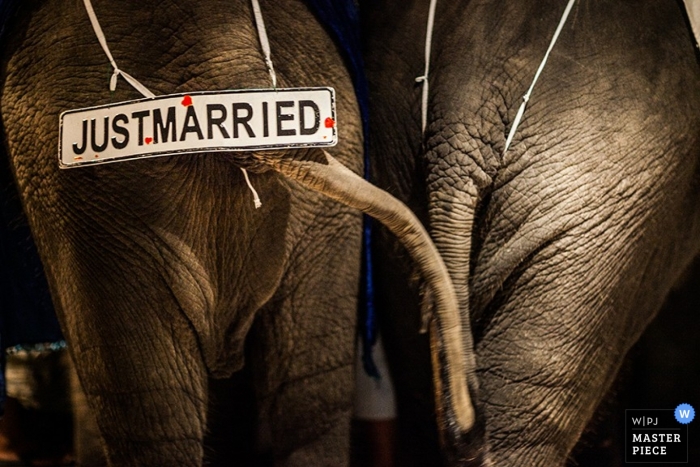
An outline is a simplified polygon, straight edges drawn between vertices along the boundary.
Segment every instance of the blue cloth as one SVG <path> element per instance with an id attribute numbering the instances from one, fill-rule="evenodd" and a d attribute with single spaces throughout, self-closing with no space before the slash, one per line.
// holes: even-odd
<path id="1" fill-rule="evenodd" d="M 351 73 L 362 120 L 364 137 L 364 178 L 370 181 L 369 134 L 369 94 L 362 56 L 361 31 L 358 11 L 353 0 L 305 0 L 315 13 L 321 23 L 325 25 L 343 52 L 346 63 Z M 371 245 L 372 229 L 372 219 L 364 215 L 363 222 L 362 282 L 360 297 L 360 324 L 363 346 L 362 358 L 364 368 L 367 374 L 376 378 L 380 376 L 372 356 L 372 350 L 377 340 L 376 314 L 374 302 L 373 274 Z"/>

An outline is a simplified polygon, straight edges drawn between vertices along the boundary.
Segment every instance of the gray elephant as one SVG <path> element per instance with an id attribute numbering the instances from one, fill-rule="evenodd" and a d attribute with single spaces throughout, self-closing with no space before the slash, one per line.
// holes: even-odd
<path id="1" fill-rule="evenodd" d="M 304 1 L 262 4 L 279 87 L 334 86 L 340 138 L 331 156 L 317 149 L 282 151 L 190 154 L 63 170 L 57 165 L 58 117 L 62 111 L 141 98 L 120 76 L 115 92 L 107 87 L 112 70 L 81 2 L 22 2 L 7 30 L 0 77 L 1 114 L 7 152 L 49 283 L 55 307 L 89 405 L 95 413 L 110 465 L 196 466 L 203 463 L 202 441 L 207 429 L 209 378 L 226 377 L 246 367 L 229 396 L 240 410 L 243 436 L 238 457 L 258 463 L 270 458 L 278 465 L 343 465 L 347 464 L 361 234 L 361 215 L 337 201 L 375 216 L 406 237 L 440 298 L 451 294 L 438 292 L 448 274 L 423 228 L 404 206 L 354 175 L 363 168 L 362 125 L 351 77 L 335 42 Z M 249 1 L 206 1 L 192 2 L 94 2 L 110 52 L 123 71 L 155 94 L 271 87 Z M 240 168 L 247 169 L 263 203 L 255 210 Z M 98 144 L 93 120 L 91 141 Z M 126 143 L 116 135 L 113 144 Z"/>
<path id="2" fill-rule="evenodd" d="M 433 402 L 428 338 L 414 334 L 420 322 L 419 284 L 407 289 L 404 285 L 412 273 L 405 256 L 386 236 L 378 234 L 378 310 L 395 382 L 405 465 L 436 465 L 442 451 L 449 465 L 562 466 L 619 369 L 624 356 L 654 316 L 668 292 L 700 248 L 700 69 L 697 51 L 681 2 L 576 2 L 533 91 L 509 149 L 505 151 L 507 136 L 565 9 L 565 2 L 531 1 L 437 2 L 432 39 L 426 132 L 421 131 L 421 86 L 414 78 L 423 76 L 428 0 L 404 2 L 367 2 L 367 71 L 371 89 L 372 147 L 378 157 L 374 166 L 376 183 L 408 204 L 427 225 L 454 281 L 466 329 L 467 365 L 465 373 L 476 408 L 476 424 L 465 430 L 456 418 L 450 390 L 438 380 Z M 440 360 L 439 331 L 432 344 Z M 441 446 L 433 415 L 437 409 Z"/>

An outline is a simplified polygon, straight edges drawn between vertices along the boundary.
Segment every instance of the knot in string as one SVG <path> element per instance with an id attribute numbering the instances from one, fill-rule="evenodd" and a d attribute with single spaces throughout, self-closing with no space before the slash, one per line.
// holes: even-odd
<path id="1" fill-rule="evenodd" d="M 271 59 L 271 51 L 268 37 L 266 31 L 264 21 L 258 0 L 251 0 L 254 17 L 257 30 L 262 51 L 264 56 L 264 60 L 271 78 L 272 85 L 273 89 L 277 87 L 277 79 L 273 63 Z"/>
<path id="2" fill-rule="evenodd" d="M 110 79 L 110 91 L 114 92 L 116 89 L 118 77 L 120 75 L 121 71 L 117 68 L 115 67 L 112 75 Z"/>
<path id="3" fill-rule="evenodd" d="M 435 12 L 437 0 L 431 0 L 430 4 L 426 31 L 425 48 L 424 52 L 425 56 L 424 74 L 415 78 L 415 82 L 422 84 L 421 111 L 421 131 L 424 136 L 427 124 L 427 118 L 429 94 L 429 75 L 431 51 Z"/>

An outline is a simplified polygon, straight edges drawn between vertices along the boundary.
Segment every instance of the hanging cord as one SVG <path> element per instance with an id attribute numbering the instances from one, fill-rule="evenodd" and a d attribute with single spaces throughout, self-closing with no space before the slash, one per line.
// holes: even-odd
<path id="1" fill-rule="evenodd" d="M 415 78 L 415 82 L 422 84 L 421 113 L 421 133 L 424 139 L 427 125 L 427 118 L 429 98 L 429 74 L 433 33 L 434 27 L 434 20 L 437 0 L 431 0 L 430 4 L 426 29 L 425 47 L 424 56 L 424 75 Z M 424 319 L 420 332 L 425 333 L 428 329 L 428 321 Z"/>
<path id="2" fill-rule="evenodd" d="M 93 29 L 102 48 L 110 62 L 114 70 L 110 80 L 110 91 L 116 91 L 117 80 L 120 75 L 135 89 L 147 98 L 152 98 L 156 96 L 137 80 L 127 73 L 119 69 L 109 49 L 106 39 L 93 8 L 90 0 L 83 0 L 88 15 Z M 252 185 L 246 170 L 241 168 L 247 185 L 253 195 L 254 205 L 256 209 L 260 208 L 262 204 L 258 194 Z M 271 76 L 275 82 L 274 70 L 271 70 Z M 268 56 L 269 54 L 269 44 L 268 46 Z M 253 0 L 255 4 L 258 1 Z"/>
<path id="3" fill-rule="evenodd" d="M 257 192 L 253 186 L 250 180 L 246 169 L 241 168 L 242 171 L 246 182 L 248 186 L 248 187 L 252 193 L 254 198 L 254 205 L 256 209 L 260 208 L 262 205 L 261 201 Z"/>
<path id="4" fill-rule="evenodd" d="M 514 120 L 507 138 L 503 152 L 503 156 L 507 152 L 509 148 L 515 133 L 524 113 L 527 104 L 529 100 L 534 87 L 542 71 L 566 21 L 575 1 L 576 0 L 569 0 L 564 12 L 548 48 L 542 61 L 527 92 L 523 97 L 523 102 L 522 102 Z"/>
<path id="5" fill-rule="evenodd" d="M 84 4 L 94 31 L 101 46 L 113 67 L 114 71 L 110 80 L 110 91 L 115 91 L 119 74 L 133 87 L 145 97 L 149 98 L 156 97 L 153 93 L 129 74 L 119 69 L 111 53 L 107 44 L 106 39 L 97 18 L 90 0 L 84 0 Z"/>
<path id="6" fill-rule="evenodd" d="M 271 51 L 269 41 L 266 30 L 264 21 L 258 0 L 251 0 L 255 23 L 258 34 L 261 47 L 264 56 L 264 60 L 269 72 L 273 88 L 276 89 L 277 85 L 277 79 L 273 63 L 271 59 Z M 241 168 L 245 178 L 246 182 L 254 197 L 254 204 L 256 209 L 262 206 L 260 199 L 249 178 L 247 171 L 243 168 Z"/>
<path id="7" fill-rule="evenodd" d="M 425 48 L 425 63 L 424 74 L 416 78 L 415 81 L 422 84 L 421 117 L 421 126 L 422 134 L 425 134 L 427 119 L 429 92 L 429 73 L 434 20 L 436 5 L 437 0 L 431 0 L 428 17 L 426 33 Z"/>
<path id="8" fill-rule="evenodd" d="M 272 83 L 272 87 L 276 89 L 277 85 L 277 78 L 271 58 L 271 51 L 267 34 L 263 18 L 258 0 L 251 0 L 254 17 L 261 47 L 264 55 L 264 59 L 270 75 Z"/>

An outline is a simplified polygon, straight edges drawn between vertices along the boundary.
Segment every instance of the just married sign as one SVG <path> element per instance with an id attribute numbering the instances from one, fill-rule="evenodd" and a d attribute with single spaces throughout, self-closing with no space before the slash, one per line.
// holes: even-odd
<path id="1" fill-rule="evenodd" d="M 121 161 L 139 158 L 212 151 L 246 151 L 308 147 L 328 147 L 337 144 L 337 137 L 334 89 L 325 87 L 266 90 L 233 90 L 212 92 L 208 91 L 161 96 L 63 112 L 60 117 L 59 164 L 61 168 Z"/>

